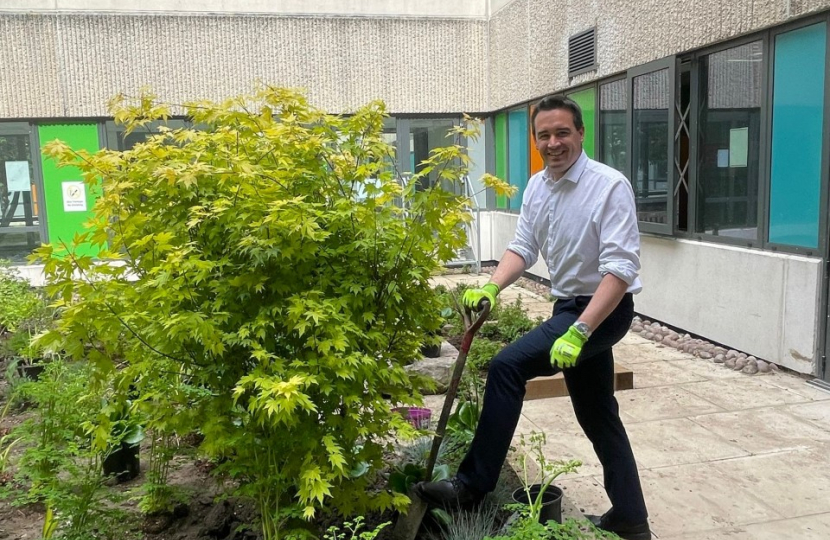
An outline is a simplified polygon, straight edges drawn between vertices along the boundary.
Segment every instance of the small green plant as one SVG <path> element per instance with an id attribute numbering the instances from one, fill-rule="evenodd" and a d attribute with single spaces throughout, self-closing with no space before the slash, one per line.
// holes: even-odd
<path id="1" fill-rule="evenodd" d="M 472 342 L 467 359 L 468 365 L 470 370 L 485 371 L 489 368 L 490 363 L 495 355 L 504 348 L 504 343 L 493 341 L 484 337 L 479 337 Z"/>
<path id="2" fill-rule="evenodd" d="M 532 519 L 538 521 L 541 511 L 544 494 L 555 479 L 564 474 L 575 472 L 583 463 L 577 459 L 568 461 L 558 460 L 551 461 L 546 458 L 544 451 L 546 440 L 545 432 L 537 432 L 533 431 L 527 436 L 521 433 L 519 445 L 522 449 L 519 453 L 518 460 L 521 471 L 520 479 L 528 501 L 530 501 L 528 515 Z M 539 490 L 535 497 L 532 495 L 533 487 L 539 485 Z M 535 473 L 530 472 L 535 462 Z"/>
<path id="3" fill-rule="evenodd" d="M 0 260 L 0 301 L 0 335 L 6 332 L 15 333 L 22 322 L 36 314 L 39 309 L 44 303 L 42 298 L 19 274 L 6 260 Z"/>
<path id="4" fill-rule="evenodd" d="M 496 321 L 483 326 L 480 332 L 482 336 L 490 339 L 507 343 L 511 343 L 535 327 L 537 323 L 528 317 L 522 303 L 521 296 L 511 304 L 497 303 L 496 310 L 491 314 L 490 321 Z"/>
<path id="5" fill-rule="evenodd" d="M 518 505 L 508 505 L 518 512 L 518 516 L 510 525 L 505 533 L 494 536 L 485 536 L 482 540 L 619 540 L 618 535 L 595 528 L 590 522 L 568 519 L 561 524 L 554 521 L 549 521 L 543 524 L 531 516 L 527 507 L 515 507 Z"/>
<path id="6" fill-rule="evenodd" d="M 389 485 L 392 491 L 406 495 L 414 484 L 426 480 L 426 467 L 417 463 L 407 463 L 396 467 L 389 473 Z M 447 464 L 441 464 L 434 467 L 433 473 L 431 481 L 436 482 L 450 478 L 449 468 Z"/>
<path id="7" fill-rule="evenodd" d="M 387 522 L 382 523 L 372 530 L 360 531 L 364 526 L 365 517 L 361 516 L 357 516 L 353 521 L 347 521 L 343 523 L 342 527 L 331 526 L 323 536 L 324 540 L 372 540 L 378 536 L 382 529 L 391 523 Z"/>
<path id="8" fill-rule="evenodd" d="M 0 484 L 4 484 L 7 479 L 7 469 L 9 462 L 11 451 L 16 444 L 22 440 L 22 437 L 14 437 L 10 431 L 0 437 Z M 7 400 L 0 414 L 0 424 L 5 418 L 13 401 Z"/>
<path id="9" fill-rule="evenodd" d="M 453 513 L 449 522 L 443 528 L 439 535 L 431 531 L 430 540 L 480 540 L 494 532 L 499 507 L 485 500 L 475 511 L 461 511 Z"/>

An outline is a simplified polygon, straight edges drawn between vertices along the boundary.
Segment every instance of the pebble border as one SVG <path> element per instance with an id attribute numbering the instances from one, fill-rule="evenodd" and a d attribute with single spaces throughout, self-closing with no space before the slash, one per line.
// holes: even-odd
<path id="1" fill-rule="evenodd" d="M 699 338 L 694 338 L 688 333 L 682 334 L 656 322 L 650 321 L 635 315 L 629 330 L 647 339 L 692 355 L 716 364 L 720 364 L 727 368 L 749 375 L 760 373 L 773 373 L 779 371 L 779 367 L 775 364 L 733 349 L 728 349 Z"/>

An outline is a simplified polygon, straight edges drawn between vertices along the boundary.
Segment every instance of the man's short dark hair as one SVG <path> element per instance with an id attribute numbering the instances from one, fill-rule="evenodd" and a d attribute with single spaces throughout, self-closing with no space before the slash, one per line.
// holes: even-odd
<path id="1" fill-rule="evenodd" d="M 544 111 L 560 109 L 564 109 L 570 111 L 573 116 L 574 125 L 577 130 L 581 130 L 584 127 L 581 109 L 577 103 L 564 95 L 559 94 L 555 95 L 550 95 L 543 98 L 534 106 L 531 118 L 531 123 L 533 127 L 534 138 L 536 134 L 535 123 L 535 119 L 540 111 Z"/>

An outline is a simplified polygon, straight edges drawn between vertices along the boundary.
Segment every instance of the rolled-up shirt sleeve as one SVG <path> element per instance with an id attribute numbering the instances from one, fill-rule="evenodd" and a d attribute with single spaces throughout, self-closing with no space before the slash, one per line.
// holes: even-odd
<path id="1" fill-rule="evenodd" d="M 534 230 L 535 213 L 538 213 L 539 209 L 532 204 L 533 199 L 532 194 L 533 190 L 529 187 L 525 192 L 514 239 L 508 244 L 507 249 L 517 254 L 523 258 L 525 263 L 525 268 L 529 268 L 535 264 L 539 255 L 539 245 Z"/>
<path id="2" fill-rule="evenodd" d="M 596 217 L 599 229 L 600 252 L 599 257 L 599 271 L 601 275 L 611 274 L 626 282 L 629 286 L 633 284 L 637 278 L 641 269 L 640 258 L 640 234 L 638 228 L 634 197 L 632 189 L 628 181 L 623 178 L 610 186 L 607 196 L 600 203 Z"/>

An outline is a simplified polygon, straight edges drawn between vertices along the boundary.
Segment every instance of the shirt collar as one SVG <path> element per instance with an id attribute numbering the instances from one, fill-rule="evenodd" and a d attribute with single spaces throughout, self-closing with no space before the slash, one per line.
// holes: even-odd
<path id="1" fill-rule="evenodd" d="M 573 183 L 577 183 L 585 169 L 588 162 L 587 154 L 583 150 L 578 158 L 571 167 L 560 180 L 567 180 Z M 552 183 L 554 182 L 552 176 L 546 167 L 544 170 L 544 178 L 547 182 Z"/>

